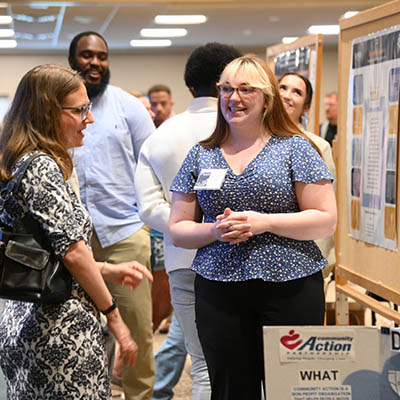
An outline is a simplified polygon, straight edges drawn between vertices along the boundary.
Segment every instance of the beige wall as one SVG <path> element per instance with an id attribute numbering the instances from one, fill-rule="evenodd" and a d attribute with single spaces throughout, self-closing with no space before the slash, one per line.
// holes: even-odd
<path id="1" fill-rule="evenodd" d="M 146 92 L 151 85 L 158 83 L 165 83 L 171 87 L 175 106 L 175 112 L 183 112 L 192 97 L 185 86 L 183 78 L 185 63 L 190 52 L 182 54 L 161 54 L 157 55 L 143 54 L 138 55 L 126 54 L 110 54 L 111 83 L 128 91 L 141 91 Z M 67 65 L 67 56 L 59 54 L 46 54 L 36 55 L 30 54 L 28 55 L 0 55 L 0 64 L 1 68 L 0 79 L 0 95 L 8 95 L 12 97 L 23 74 L 36 65 L 47 63 L 54 63 Z M 322 81 L 322 99 L 324 94 L 337 88 L 337 54 L 336 49 L 324 50 Z M 321 118 L 323 118 L 323 108 L 321 108 Z"/>
<path id="2" fill-rule="evenodd" d="M 149 87 L 156 83 L 165 83 L 171 87 L 176 106 L 174 111 L 182 112 L 185 108 L 191 97 L 190 93 L 186 88 L 183 79 L 184 67 L 188 54 L 164 55 L 134 55 L 112 54 L 110 58 L 111 83 L 128 91 L 141 91 L 146 92 Z M 36 65 L 47 63 L 53 63 L 67 65 L 67 56 L 46 54 L 44 55 L 0 55 L 1 74 L 0 75 L 0 95 L 8 95 L 12 97 L 23 74 Z"/>
<path id="3" fill-rule="evenodd" d="M 324 108 L 323 107 L 324 98 L 325 94 L 338 90 L 338 53 L 336 48 L 325 48 L 323 52 L 322 74 L 321 89 L 320 114 L 320 120 L 321 122 L 325 120 Z"/>

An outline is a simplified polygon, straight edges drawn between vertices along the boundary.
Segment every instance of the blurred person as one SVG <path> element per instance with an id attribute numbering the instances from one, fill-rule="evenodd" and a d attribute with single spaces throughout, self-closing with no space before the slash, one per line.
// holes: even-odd
<path id="1" fill-rule="evenodd" d="M 175 115 L 173 109 L 174 103 L 171 96 L 171 89 L 167 86 L 163 84 L 158 84 L 151 87 L 148 91 L 148 96 L 151 106 L 151 108 L 155 115 L 154 122 L 156 127 L 158 127 L 164 122 L 168 119 Z"/>
<path id="2" fill-rule="evenodd" d="M 167 333 L 169 328 L 170 322 L 168 319 L 172 312 L 172 308 L 169 290 L 168 276 L 165 270 L 164 255 L 163 234 L 153 229 L 150 230 L 151 246 L 151 266 L 153 275 L 152 294 L 153 330 L 154 333 L 159 327 L 162 333 Z M 154 122 L 155 115 L 151 108 L 150 104 L 146 97 L 139 92 L 130 92 L 141 101 L 148 111 Z M 164 325 L 160 327 L 162 321 Z"/>
<path id="3" fill-rule="evenodd" d="M 30 163 L 22 180 L 18 192 L 13 194 L 1 215 L 1 222 L 12 227 L 17 232 L 22 230 L 21 220 L 28 215 L 38 222 L 48 244 L 62 261 L 73 277 L 72 292 L 66 301 L 54 304 L 40 304 L 18 301 L 6 301 L 5 310 L 0 319 L 0 363 L 7 382 L 7 398 L 13 399 L 28 398 L 32 399 L 81 398 L 111 399 L 111 391 L 106 365 L 106 355 L 100 320 L 100 309 L 105 316 L 108 327 L 121 347 L 121 356 L 129 366 L 133 366 L 137 357 L 137 347 L 121 317 L 116 303 L 105 284 L 104 279 L 111 281 L 118 285 L 123 284 L 130 290 L 136 288 L 144 275 L 151 280 L 151 275 L 144 266 L 134 261 L 112 265 L 106 262 L 95 262 L 88 246 L 92 230 L 91 219 L 67 179 L 71 177 L 73 166 L 68 149 L 83 145 L 84 129 L 94 121 L 89 100 L 83 80 L 76 72 L 62 66 L 50 65 L 41 65 L 27 72 L 19 84 L 10 109 L 6 116 L 3 131 L 0 138 L 0 178 L 2 182 L 8 181 L 23 163 L 36 153 L 43 154 Z"/>
<path id="4" fill-rule="evenodd" d="M 129 93 L 131 93 L 131 94 L 140 100 L 145 107 L 147 111 L 148 111 L 151 118 L 154 122 L 155 116 L 155 115 L 151 108 L 151 106 L 147 96 L 144 95 L 140 92 L 134 91 Z"/>
<path id="5" fill-rule="evenodd" d="M 323 325 L 325 302 L 321 269 L 327 264 L 314 240 L 331 235 L 336 228 L 336 205 L 331 175 L 317 150 L 287 114 L 280 98 L 278 85 L 272 72 L 264 61 L 253 56 L 244 56 L 233 61 L 224 69 L 219 81 L 219 106 L 216 127 L 211 136 L 191 148 L 171 186 L 172 196 L 169 230 L 173 245 L 189 249 L 198 248 L 191 268 L 195 273 L 195 306 L 198 334 L 207 363 L 212 391 L 211 400 L 224 399 L 237 400 L 261 398 L 261 384 L 264 378 L 263 340 L 262 327 L 266 325 Z M 197 185 L 205 174 L 211 175 L 205 185 Z"/>
<path id="6" fill-rule="evenodd" d="M 136 194 L 134 190 L 134 174 L 140 149 L 143 142 L 155 129 L 148 112 L 140 101 L 125 91 L 109 84 L 110 74 L 107 43 L 103 37 L 95 32 L 84 32 L 75 36 L 70 45 L 68 59 L 71 67 L 79 72 L 85 81 L 89 98 L 93 103 L 92 112 L 96 121 L 85 130 L 85 147 L 74 149 L 74 158 L 80 186 L 81 200 L 93 219 L 94 231 L 91 243 L 96 260 L 114 263 L 135 259 L 150 269 L 150 243 L 149 230 L 140 220 L 136 204 Z M 150 400 L 154 382 L 154 370 L 151 289 L 149 280 L 143 280 L 135 291 L 108 282 L 109 289 L 118 302 L 121 315 L 138 346 L 138 361 L 134 369 L 124 363 L 122 381 L 126 400 Z"/>
<path id="7" fill-rule="evenodd" d="M 197 332 L 194 308 L 194 283 L 195 273 L 189 269 L 196 251 L 174 247 L 168 232 L 168 220 L 170 212 L 171 193 L 169 189 L 171 183 L 188 151 L 193 145 L 209 136 L 215 127 L 217 112 L 217 100 L 218 92 L 216 84 L 223 69 L 231 61 L 241 55 L 235 48 L 217 43 L 209 43 L 194 50 L 186 62 L 184 77 L 185 83 L 193 97 L 186 111 L 164 122 L 145 142 L 142 148 L 135 177 L 136 190 L 138 194 L 139 213 L 143 221 L 152 227 L 164 233 L 165 255 L 165 264 L 169 277 L 172 303 L 174 308 L 174 316 L 166 339 L 155 356 L 156 366 L 156 379 L 153 396 L 154 400 L 165 400 L 173 398 L 173 388 L 178 381 L 182 371 L 186 357 L 185 346 L 191 357 L 192 363 L 191 374 L 193 378 L 192 393 L 192 400 L 210 400 L 210 388 L 207 368 Z"/>
<path id="8" fill-rule="evenodd" d="M 310 110 L 313 96 L 313 91 L 311 83 L 307 78 L 302 75 L 295 72 L 287 72 L 278 80 L 280 94 L 284 107 L 291 118 L 297 125 L 312 141 L 318 147 L 323 158 L 334 180 L 333 183 L 335 189 L 336 185 L 336 170 L 333 158 L 331 146 L 327 141 L 311 132 L 305 131 L 301 123 L 303 115 Z M 323 239 L 317 239 L 316 242 L 325 258 L 329 261 L 327 265 L 323 270 L 323 274 L 326 278 L 332 271 L 336 261 L 334 243 L 334 235 Z"/>
<path id="9" fill-rule="evenodd" d="M 320 136 L 326 140 L 332 147 L 332 143 L 337 137 L 337 92 L 332 92 L 325 95 L 324 102 L 324 108 L 326 119 L 327 120 L 320 125 Z"/>

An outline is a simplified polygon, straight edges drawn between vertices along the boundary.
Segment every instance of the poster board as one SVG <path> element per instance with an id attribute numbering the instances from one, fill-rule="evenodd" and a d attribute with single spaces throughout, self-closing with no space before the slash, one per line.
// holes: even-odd
<path id="1" fill-rule="evenodd" d="M 400 274 L 399 231 L 400 212 L 399 201 L 399 172 L 396 173 L 396 209 L 391 225 L 396 234 L 397 248 L 392 250 L 350 237 L 349 208 L 349 165 L 351 161 L 348 156 L 348 132 L 349 104 L 353 101 L 349 96 L 349 88 L 354 82 L 350 82 L 353 46 L 359 38 L 365 38 L 378 32 L 400 24 L 400 0 L 396 0 L 360 13 L 351 18 L 340 20 L 339 54 L 339 76 L 338 141 L 337 145 L 338 159 L 337 170 L 338 180 L 337 185 L 338 225 L 336 235 L 336 288 L 337 294 L 336 315 L 338 324 L 348 324 L 348 316 L 347 297 L 351 297 L 357 302 L 393 321 L 400 324 L 400 313 L 387 307 L 351 286 L 351 282 L 372 293 L 390 301 L 397 305 L 400 304 Z M 396 171 L 399 171 L 399 142 L 398 134 L 399 130 L 398 105 L 397 108 L 397 146 L 397 160 Z"/>
<path id="2" fill-rule="evenodd" d="M 306 127 L 307 130 L 319 135 L 319 120 L 321 76 L 322 64 L 322 35 L 311 35 L 299 38 L 295 41 L 289 44 L 278 44 L 266 48 L 266 60 L 269 66 L 278 78 L 286 72 L 297 72 L 307 77 L 310 81 L 313 87 L 314 92 L 313 99 L 308 115 Z"/>
<path id="3" fill-rule="evenodd" d="M 263 329 L 266 394 L 267 400 L 398 400 L 400 396 L 400 333 L 399 329 L 353 326 L 341 327 L 291 326 L 265 327 Z"/>

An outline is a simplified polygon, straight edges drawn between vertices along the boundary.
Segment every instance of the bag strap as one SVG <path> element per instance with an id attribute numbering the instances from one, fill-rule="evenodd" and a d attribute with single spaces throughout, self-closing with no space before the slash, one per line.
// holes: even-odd
<path id="1" fill-rule="evenodd" d="M 0 212 L 3 211 L 5 204 L 14 194 L 18 192 L 19 187 L 28 167 L 34 159 L 45 154 L 41 153 L 37 153 L 31 155 L 18 169 L 14 174 L 10 181 L 6 185 L 0 192 Z"/>
<path id="2" fill-rule="evenodd" d="M 22 180 L 25 175 L 27 169 L 33 160 L 37 158 L 38 157 L 46 155 L 43 153 L 35 153 L 37 154 L 32 154 L 19 168 L 13 176 L 12 181 L 14 182 L 13 193 L 17 193 L 18 190 Z"/>
<path id="3" fill-rule="evenodd" d="M 35 153 L 30 156 L 27 160 L 25 160 L 15 173 L 4 189 L 0 193 L 0 213 L 3 212 L 6 203 L 14 194 L 18 192 L 21 182 L 28 168 L 32 161 L 38 157 L 47 155 L 43 153 Z M 28 233 L 32 234 L 37 242 L 47 249 L 49 246 L 46 242 L 44 234 L 42 229 L 38 221 L 34 220 L 30 214 L 26 214 L 21 220 L 22 225 L 24 229 L 24 233 Z M 0 225 L 3 226 L 9 226 L 7 225 L 3 225 L 3 221 Z M 14 231 L 14 227 L 7 227 L 10 228 Z"/>

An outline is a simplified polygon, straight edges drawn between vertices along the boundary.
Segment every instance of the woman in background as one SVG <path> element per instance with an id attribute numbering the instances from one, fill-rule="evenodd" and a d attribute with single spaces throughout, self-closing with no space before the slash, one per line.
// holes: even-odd
<path id="1" fill-rule="evenodd" d="M 295 72 L 286 72 L 279 80 L 279 88 L 280 94 L 284 107 L 294 123 L 295 123 L 318 148 L 334 180 L 333 183 L 335 189 L 336 185 L 336 168 L 333 160 L 332 149 L 329 143 L 323 138 L 305 130 L 302 121 L 304 116 L 309 110 L 311 106 L 313 95 L 313 91 L 311 83 L 307 78 L 302 75 Z M 334 236 L 316 240 L 317 245 L 328 262 L 327 266 L 323 270 L 323 276 L 327 277 L 333 269 L 336 261 L 334 245 Z"/>
<path id="2" fill-rule="evenodd" d="M 121 357 L 125 357 L 127 364 L 134 365 L 137 354 L 137 347 L 119 313 L 117 306 L 105 284 L 105 279 L 135 288 L 144 275 L 152 279 L 145 267 L 134 261 L 111 267 L 106 263 L 95 263 L 88 246 L 92 230 L 91 219 L 67 181 L 74 167 L 67 148 L 82 146 L 85 126 L 93 121 L 91 107 L 84 84 L 79 74 L 62 66 L 44 65 L 33 68 L 25 75 L 20 82 L 10 109 L 6 116 L 0 140 L 0 181 L 7 182 L 23 162 L 36 152 L 43 154 L 31 162 L 21 183 L 19 191 L 10 200 L 1 218 L 18 231 L 22 229 L 20 221 L 28 213 L 39 223 L 50 245 L 74 278 L 71 296 L 63 303 L 47 305 L 8 300 L 0 321 L 0 363 L 6 379 L 8 399 L 110 399 L 111 395 L 104 344 L 100 323 L 100 310 L 105 314 L 108 326 L 121 347 Z"/>
<path id="3" fill-rule="evenodd" d="M 279 90 L 275 77 L 263 61 L 252 56 L 245 56 L 232 61 L 223 72 L 218 85 L 220 90 L 217 126 L 211 137 L 193 147 L 187 156 L 171 187 L 173 194 L 169 228 L 174 244 L 179 247 L 199 249 L 191 268 L 197 273 L 195 282 L 197 327 L 207 363 L 212 387 L 212 399 L 249 399 L 260 400 L 264 373 L 262 325 L 323 325 L 325 303 L 321 270 L 326 262 L 313 240 L 333 234 L 336 226 L 336 202 L 331 182 L 332 178 L 323 160 L 310 142 L 287 115 L 279 95 Z M 195 185 L 206 175 L 210 175 L 205 185 Z"/>

